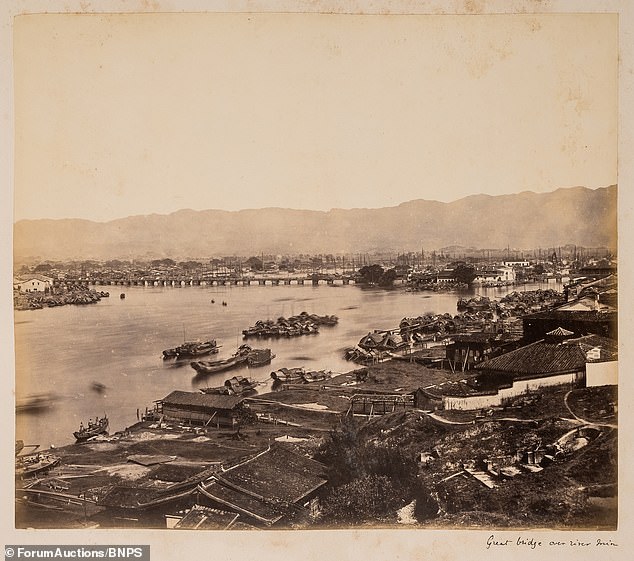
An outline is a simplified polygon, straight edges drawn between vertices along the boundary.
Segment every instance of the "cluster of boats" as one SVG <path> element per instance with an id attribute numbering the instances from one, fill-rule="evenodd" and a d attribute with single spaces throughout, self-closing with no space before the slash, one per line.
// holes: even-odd
<path id="1" fill-rule="evenodd" d="M 275 356 L 270 349 L 254 349 L 246 344 L 242 344 L 233 355 L 226 359 L 213 361 L 194 361 L 190 363 L 192 367 L 199 374 L 209 374 L 221 372 L 234 368 L 245 365 L 249 367 L 256 367 L 265 365 L 270 363 Z"/>
<path id="2" fill-rule="evenodd" d="M 562 293 L 551 289 L 543 290 L 539 289 L 534 291 L 512 292 L 506 295 L 499 301 L 483 296 L 477 296 L 469 299 L 461 298 L 457 301 L 457 311 L 480 312 L 494 312 L 500 317 L 520 317 L 528 313 L 536 312 L 545 309 L 549 309 L 565 302 L 565 298 Z"/>
<path id="3" fill-rule="evenodd" d="M 479 295 L 471 298 L 459 298 L 457 302 L 457 311 L 464 311 L 475 312 L 482 311 L 494 311 L 496 307 L 496 301 L 484 296 Z"/>
<path id="4" fill-rule="evenodd" d="M 278 383 L 298 383 L 302 384 L 307 383 L 312 383 L 326 380 L 332 378 L 332 372 L 327 370 L 315 371 L 306 371 L 304 368 L 298 367 L 296 368 L 281 368 L 275 371 L 271 372 L 271 378 Z"/>
<path id="5" fill-rule="evenodd" d="M 187 341 L 180 345 L 174 348 L 164 350 L 162 354 L 164 360 L 175 359 L 188 359 L 218 353 L 220 348 L 216 345 L 216 340 L 202 341 Z"/>
<path id="6" fill-rule="evenodd" d="M 315 314 L 310 314 L 303 312 L 298 315 L 287 318 L 281 317 L 275 321 L 271 320 L 258 320 L 255 325 L 242 331 L 243 338 L 254 337 L 290 337 L 315 334 L 319 333 L 320 326 L 333 326 L 337 324 L 338 320 L 337 316 L 331 315 L 319 316 Z"/>

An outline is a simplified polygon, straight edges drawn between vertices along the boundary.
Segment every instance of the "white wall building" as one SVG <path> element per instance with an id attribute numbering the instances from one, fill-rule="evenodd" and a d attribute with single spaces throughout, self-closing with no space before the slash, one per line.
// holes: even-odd
<path id="1" fill-rule="evenodd" d="M 15 282 L 14 285 L 20 292 L 43 292 L 52 287 L 53 283 L 53 279 L 42 275 L 34 275 Z"/>
<path id="2" fill-rule="evenodd" d="M 478 271 L 477 275 L 474 282 L 478 283 L 487 282 L 515 282 L 516 278 L 515 270 L 511 267 L 505 266 L 497 266 L 485 269 Z"/>

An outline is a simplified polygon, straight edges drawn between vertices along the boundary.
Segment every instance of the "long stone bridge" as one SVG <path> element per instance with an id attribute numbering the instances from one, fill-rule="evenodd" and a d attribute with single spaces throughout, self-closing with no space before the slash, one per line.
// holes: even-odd
<path id="1" fill-rule="evenodd" d="M 64 285 L 79 285 L 88 286 L 92 285 L 107 286 L 111 285 L 119 286 L 252 286 L 303 285 L 344 285 L 355 284 L 356 277 L 352 275 L 304 275 L 300 276 L 278 277 L 271 276 L 245 277 L 230 276 L 204 277 L 165 276 L 152 278 L 144 277 L 113 278 L 104 276 L 64 278 L 66 279 L 55 279 L 52 286 L 57 287 Z"/>

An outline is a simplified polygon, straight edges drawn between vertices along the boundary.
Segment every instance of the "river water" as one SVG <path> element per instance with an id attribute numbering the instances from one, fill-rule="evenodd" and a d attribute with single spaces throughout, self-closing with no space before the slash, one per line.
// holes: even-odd
<path id="1" fill-rule="evenodd" d="M 312 370 L 330 369 L 334 372 L 346 372 L 356 367 L 343 358 L 344 348 L 353 346 L 370 330 L 396 328 L 403 317 L 421 315 L 427 312 L 456 314 L 456 299 L 469 293 L 439 293 L 392 291 L 346 286 L 283 285 L 279 286 L 185 287 L 94 287 L 112 294 L 93 305 L 56 307 L 15 313 L 16 399 L 34 394 L 51 393 L 55 398 L 52 406 L 38 412 L 21 412 L 16 415 L 16 438 L 46 448 L 51 445 L 60 446 L 74 442 L 72 434 L 83 420 L 108 413 L 111 433 L 131 425 L 137 420 L 137 409 L 143 410 L 174 390 L 195 391 L 202 387 L 217 386 L 233 375 L 241 375 L 268 382 L 259 391 L 270 389 L 270 372 L 281 367 L 305 367 Z M 257 348 L 271 348 L 276 357 L 270 365 L 257 368 L 242 368 L 203 377 L 197 376 L 187 361 L 177 364 L 162 361 L 161 350 L 176 346 L 185 340 L 217 339 L 221 353 L 202 359 L 218 359 L 230 356 L 242 342 L 241 331 L 261 319 L 275 319 L 298 314 L 303 311 L 320 315 L 333 314 L 339 317 L 338 326 L 321 328 L 319 334 L 285 339 L 249 339 L 248 343 Z M 547 286 L 526 285 L 521 288 L 478 289 L 478 293 L 497 299 L 511 290 L 530 290 Z M 104 384 L 105 390 L 98 392 L 93 389 L 93 382 Z M 561 290 L 561 286 L 550 284 L 551 288 Z M 124 290 L 127 298 L 118 298 Z"/>

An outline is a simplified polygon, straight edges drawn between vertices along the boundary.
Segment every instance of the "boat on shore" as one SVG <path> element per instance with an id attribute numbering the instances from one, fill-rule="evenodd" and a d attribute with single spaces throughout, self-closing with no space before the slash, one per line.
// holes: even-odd
<path id="1" fill-rule="evenodd" d="M 305 374 L 304 368 L 299 367 L 297 368 L 281 368 L 275 371 L 271 372 L 271 377 L 275 382 L 288 383 L 299 382 L 303 382 L 303 377 Z"/>
<path id="2" fill-rule="evenodd" d="M 109 420 L 105 414 L 103 417 L 90 420 L 87 426 L 84 426 L 81 422 L 79 429 L 73 433 L 74 436 L 78 442 L 82 442 L 99 435 L 106 433 L 109 426 Z"/>
<path id="3" fill-rule="evenodd" d="M 320 370 L 322 371 L 313 371 L 305 372 L 302 378 L 305 383 L 313 383 L 317 382 L 324 381 L 332 377 L 332 371 Z"/>
<path id="4" fill-rule="evenodd" d="M 253 392 L 259 383 L 252 379 L 239 376 L 234 376 L 224 382 L 223 386 L 215 387 L 201 388 L 200 391 L 207 394 L 230 395 L 241 395 Z"/>
<path id="5" fill-rule="evenodd" d="M 53 454 L 46 452 L 38 452 L 16 457 L 16 477 L 21 478 L 28 478 L 48 471 L 61 463 L 61 458 Z"/>
<path id="6" fill-rule="evenodd" d="M 219 352 L 219 348 L 216 343 L 216 340 L 203 341 L 205 342 L 195 341 L 187 341 L 177 347 L 164 350 L 162 354 L 164 360 L 173 359 L 195 358 L 199 356 L 204 356 L 210 354 L 214 354 Z"/>

